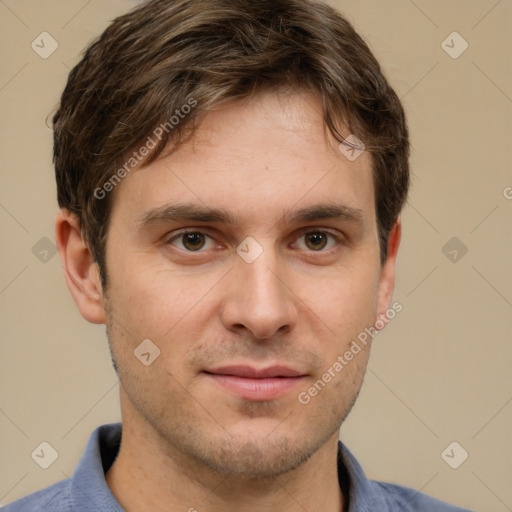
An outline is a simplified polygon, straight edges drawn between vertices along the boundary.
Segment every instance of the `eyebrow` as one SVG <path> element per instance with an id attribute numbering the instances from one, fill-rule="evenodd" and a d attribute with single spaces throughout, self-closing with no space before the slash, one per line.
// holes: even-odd
<path id="1" fill-rule="evenodd" d="M 363 210 L 338 203 L 323 203 L 305 207 L 287 212 L 284 215 L 281 222 L 297 223 L 308 222 L 325 219 L 338 219 L 343 221 L 362 225 L 366 225 L 366 216 Z"/>
<path id="2" fill-rule="evenodd" d="M 222 208 L 208 207 L 191 203 L 178 203 L 158 207 L 145 211 L 137 222 L 138 229 L 144 230 L 158 224 L 185 221 L 189 222 L 220 223 L 232 226 L 240 223 L 240 217 Z M 309 206 L 285 212 L 277 224 L 294 224 L 319 220 L 335 219 L 364 226 L 366 222 L 366 216 L 363 210 L 346 205 L 329 202 Z"/>

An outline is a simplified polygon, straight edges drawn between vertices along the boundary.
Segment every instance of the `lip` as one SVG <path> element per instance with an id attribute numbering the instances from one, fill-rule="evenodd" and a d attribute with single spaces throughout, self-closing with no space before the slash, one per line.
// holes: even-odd
<path id="1" fill-rule="evenodd" d="M 241 398 L 246 400 L 261 401 L 268 401 L 277 399 L 288 393 L 306 379 L 307 375 L 285 366 L 280 365 L 259 369 L 248 366 L 239 365 L 222 367 L 206 370 L 203 373 L 209 378 L 225 389 L 236 394 Z"/>

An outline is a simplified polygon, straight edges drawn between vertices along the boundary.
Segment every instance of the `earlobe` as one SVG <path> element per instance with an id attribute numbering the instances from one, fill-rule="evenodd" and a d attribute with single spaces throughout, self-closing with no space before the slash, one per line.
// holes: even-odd
<path id="1" fill-rule="evenodd" d="M 386 313 L 390 306 L 394 289 L 395 277 L 395 269 L 396 259 L 401 237 L 402 226 L 400 216 L 396 221 L 389 233 L 387 257 L 382 267 L 379 285 L 378 302 L 378 316 Z"/>
<path id="2" fill-rule="evenodd" d="M 75 302 L 82 316 L 91 323 L 105 323 L 105 317 L 103 305 L 103 293 L 98 266 L 82 237 L 80 221 L 77 216 L 62 208 L 56 218 L 55 230 L 56 240 L 62 264 L 64 268 L 66 281 Z"/>

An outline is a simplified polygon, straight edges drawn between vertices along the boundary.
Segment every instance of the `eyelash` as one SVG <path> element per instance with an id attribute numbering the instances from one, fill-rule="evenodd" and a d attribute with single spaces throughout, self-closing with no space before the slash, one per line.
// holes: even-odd
<path id="1" fill-rule="evenodd" d="M 328 231 L 321 229 L 312 229 L 308 228 L 298 235 L 297 240 L 309 234 L 319 234 L 326 235 L 337 242 L 336 246 L 328 249 L 319 249 L 318 251 L 312 250 L 306 251 L 311 253 L 326 254 L 332 253 L 342 242 L 342 240 L 340 236 Z M 171 245 L 176 240 L 180 240 L 185 234 L 201 234 L 213 240 L 212 236 L 202 231 L 198 230 L 188 229 L 179 232 L 166 240 L 165 245 Z M 179 248 L 180 251 L 192 254 L 202 254 L 207 251 L 202 248 L 196 251 L 191 251 L 185 248 Z"/>

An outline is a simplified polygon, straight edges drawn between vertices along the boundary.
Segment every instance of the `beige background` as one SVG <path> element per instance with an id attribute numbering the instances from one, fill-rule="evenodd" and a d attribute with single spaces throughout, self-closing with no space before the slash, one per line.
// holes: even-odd
<path id="1" fill-rule="evenodd" d="M 512 181 L 511 150 L 512 120 L 512 2 L 508 0 L 414 0 L 330 1 L 349 17 L 375 52 L 408 111 L 412 140 L 413 190 L 403 216 L 404 229 L 395 297 L 405 308 L 376 340 L 360 399 L 342 429 L 342 438 L 361 462 L 369 477 L 411 486 L 436 497 L 480 511 L 497 512 L 512 510 L 512 351 L 511 347 L 512 307 Z M 42 254 L 41 237 L 53 238 L 53 223 L 56 210 L 55 188 L 51 160 L 51 132 L 44 120 L 57 102 L 68 73 L 84 46 L 105 28 L 109 20 L 136 3 L 128 0 L 0 0 L 1 75 L 0 79 L 1 151 L 0 227 L 2 235 L 0 277 L 1 344 L 0 371 L 0 502 L 5 503 L 71 475 L 91 431 L 99 424 L 119 420 L 117 379 L 110 363 L 104 328 L 86 323 L 78 313 L 67 291 L 58 255 Z M 44 440 L 59 452 L 56 462 L 44 471 L 31 459 L 31 452 Z M 469 458 L 456 470 L 447 466 L 440 453 L 455 440 L 469 453 Z M 49 32 L 60 46 L 48 59 L 42 59 L 31 47 L 31 42 L 43 31 Z M 467 50 L 455 60 L 440 45 L 455 30 L 470 44 Z M 467 254 L 454 263 L 441 250 L 454 235 L 468 248 Z M 455 52 L 461 43 L 448 40 Z"/>

